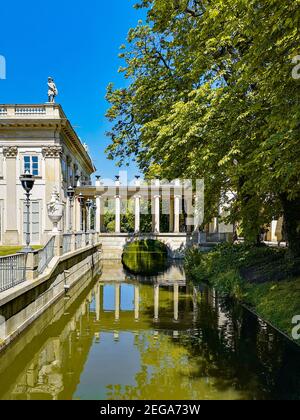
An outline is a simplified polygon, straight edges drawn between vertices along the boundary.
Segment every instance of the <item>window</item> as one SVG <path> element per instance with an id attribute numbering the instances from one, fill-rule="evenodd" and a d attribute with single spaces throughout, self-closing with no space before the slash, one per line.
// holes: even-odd
<path id="1" fill-rule="evenodd" d="M 33 175 L 36 176 L 40 175 L 39 174 L 39 163 L 38 156 L 24 156 L 24 172 L 28 172 Z"/>
<path id="2" fill-rule="evenodd" d="M 67 164 L 65 160 L 63 158 L 61 162 L 62 172 L 63 180 L 66 181 L 67 181 Z"/>
<path id="3" fill-rule="evenodd" d="M 70 167 L 69 172 L 69 183 L 72 187 L 74 184 L 74 180 L 72 167 Z"/>
<path id="4" fill-rule="evenodd" d="M 30 227 L 31 243 L 35 245 L 39 245 L 40 243 L 40 205 L 38 201 L 31 201 L 30 204 Z M 26 243 L 27 220 L 27 209 L 25 203 L 23 205 L 23 223 L 24 243 Z"/>

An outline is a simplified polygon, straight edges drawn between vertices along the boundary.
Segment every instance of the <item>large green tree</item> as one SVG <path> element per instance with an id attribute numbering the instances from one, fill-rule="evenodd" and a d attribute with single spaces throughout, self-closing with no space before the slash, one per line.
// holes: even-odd
<path id="1" fill-rule="evenodd" d="M 299 81 L 292 78 L 292 59 L 299 53 L 300 45 L 299 25 L 300 21 L 299 0 L 291 2 L 280 0 L 259 1 L 255 0 L 151 0 L 142 2 L 136 7 L 148 7 L 148 18 L 146 24 L 140 22 L 137 27 L 129 31 L 128 44 L 122 47 L 121 58 L 125 59 L 125 65 L 121 70 L 129 82 L 125 89 L 115 89 L 111 84 L 108 88 L 107 97 L 111 105 L 107 115 L 113 124 L 110 134 L 112 141 L 108 149 L 109 156 L 122 162 L 134 154 L 138 164 L 147 176 L 204 178 L 206 190 L 206 221 L 216 214 L 220 197 L 229 202 L 231 220 L 240 222 L 247 240 L 255 242 L 261 227 L 274 217 L 284 214 L 286 232 L 292 255 L 300 255 L 300 200 Z M 231 199 L 226 193 L 232 191 Z"/>

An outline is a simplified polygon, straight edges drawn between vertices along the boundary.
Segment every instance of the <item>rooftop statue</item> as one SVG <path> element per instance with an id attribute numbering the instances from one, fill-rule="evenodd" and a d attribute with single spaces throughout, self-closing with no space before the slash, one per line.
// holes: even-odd
<path id="1" fill-rule="evenodd" d="M 51 103 L 55 103 L 55 98 L 58 94 L 58 90 L 54 82 L 53 78 L 49 77 L 48 78 L 48 102 Z"/>

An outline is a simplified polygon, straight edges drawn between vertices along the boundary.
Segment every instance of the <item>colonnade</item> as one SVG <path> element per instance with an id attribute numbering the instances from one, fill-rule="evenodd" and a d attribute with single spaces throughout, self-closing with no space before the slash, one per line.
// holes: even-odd
<path id="1" fill-rule="evenodd" d="M 115 186 L 104 185 L 97 179 L 95 187 L 79 187 L 78 189 L 84 200 L 92 200 L 94 204 L 93 207 L 95 217 L 95 230 L 99 233 L 104 233 L 105 230 L 104 225 L 105 201 L 108 199 L 114 201 L 115 229 L 115 234 L 121 233 L 122 200 L 134 199 L 134 227 L 135 233 L 139 233 L 141 229 L 141 220 L 142 200 L 151 200 L 152 226 L 152 233 L 161 233 L 161 205 L 163 200 L 168 200 L 169 228 L 169 233 L 180 234 L 180 216 L 183 212 L 183 195 L 182 186 L 179 182 L 171 185 L 160 185 L 160 181 L 155 181 L 151 188 L 140 184 L 138 179 L 134 187 L 122 186 L 119 180 L 116 181 Z M 79 231 L 83 229 L 82 212 L 83 205 L 79 199 L 79 193 L 75 197 L 74 210 L 70 209 L 73 213 L 73 220 L 76 230 Z M 196 214 L 186 215 L 190 220 L 194 220 L 194 226 L 198 226 Z M 192 208 L 191 214 L 195 210 L 192 207 L 193 201 L 193 197 L 188 199 L 187 211 Z M 191 231 L 193 223 L 187 223 L 187 230 Z M 90 220 L 89 208 L 88 213 L 88 220 Z M 85 222 L 87 228 L 90 222 Z"/>

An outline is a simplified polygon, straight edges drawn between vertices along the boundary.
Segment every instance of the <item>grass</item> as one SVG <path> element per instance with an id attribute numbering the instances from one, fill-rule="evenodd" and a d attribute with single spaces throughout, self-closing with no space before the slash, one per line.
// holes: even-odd
<path id="1" fill-rule="evenodd" d="M 264 319 L 268 321 L 280 330 L 286 333 L 290 338 L 291 336 L 293 327 L 292 320 L 295 315 L 300 315 L 300 278 L 297 278 L 278 282 L 268 282 L 261 284 L 245 284 L 245 294 L 243 300 L 252 307 Z"/>
<path id="2" fill-rule="evenodd" d="M 267 247 L 253 247 L 242 245 L 236 245 L 224 244 L 207 253 L 200 252 L 197 248 L 187 252 L 185 263 L 186 271 L 195 282 L 206 282 L 217 290 L 220 294 L 235 298 L 249 306 L 264 319 L 292 338 L 292 330 L 294 326 L 291 321 L 295 315 L 300 315 L 300 277 L 294 275 L 299 272 L 299 261 L 289 261 L 286 257 L 286 251 Z"/>
<path id="3" fill-rule="evenodd" d="M 0 256 L 4 256 L 11 255 L 15 254 L 21 251 L 23 247 L 18 246 L 0 246 Z M 33 249 L 36 250 L 43 248 L 40 246 L 33 246 Z"/>

